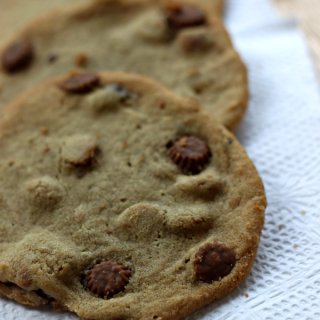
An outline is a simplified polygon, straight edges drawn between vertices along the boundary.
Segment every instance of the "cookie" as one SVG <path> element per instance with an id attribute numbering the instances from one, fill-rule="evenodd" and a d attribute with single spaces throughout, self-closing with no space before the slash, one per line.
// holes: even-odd
<path id="1" fill-rule="evenodd" d="M 6 108 L 0 121 L 0 220 L 0 292 L 22 303 L 37 305 L 49 303 L 59 310 L 69 310 L 76 313 L 83 319 L 181 319 L 200 308 L 221 298 L 234 289 L 246 278 L 254 261 L 264 220 L 266 201 L 262 182 L 254 166 L 234 136 L 195 102 L 175 94 L 155 81 L 138 75 L 115 73 L 74 73 L 49 80 L 25 93 Z"/>
<path id="2" fill-rule="evenodd" d="M 6 105 L 20 92 L 44 79 L 76 69 L 105 70 L 122 71 L 141 74 L 154 78 L 179 94 L 197 101 L 214 114 L 216 118 L 233 131 L 244 115 L 248 100 L 246 70 L 238 55 L 233 48 L 228 35 L 218 17 L 210 10 L 200 4 L 181 1 L 171 2 L 169 6 L 166 1 L 96 0 L 85 4 L 54 11 L 36 20 L 15 36 L 0 50 L 2 69 L 0 73 L 0 85 L 2 89 L 0 97 L 0 107 Z M 31 47 L 26 64 L 24 46 Z"/>
<path id="3" fill-rule="evenodd" d="M 223 11 L 224 7 L 224 0 L 198 0 L 199 3 L 202 3 L 206 5 L 212 9 L 214 10 L 214 12 L 221 15 Z"/>

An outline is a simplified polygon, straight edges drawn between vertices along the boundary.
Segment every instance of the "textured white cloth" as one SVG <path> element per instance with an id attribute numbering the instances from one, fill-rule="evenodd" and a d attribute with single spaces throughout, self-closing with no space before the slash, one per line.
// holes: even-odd
<path id="1" fill-rule="evenodd" d="M 225 22 L 236 46 L 248 68 L 249 73 L 251 97 L 248 111 L 236 134 L 256 166 L 264 181 L 268 200 L 268 207 L 266 211 L 266 220 L 256 260 L 250 275 L 236 290 L 221 300 L 189 316 L 189 320 L 225 319 L 266 320 L 311 320 L 320 319 L 320 153 L 320 95 L 318 83 L 302 36 L 293 19 L 285 20 L 278 18 L 268 0 L 228 0 L 226 6 Z M 0 296 L 0 320 L 37 320 L 54 320 L 79 319 L 71 313 L 60 313 L 53 311 L 49 307 L 35 308 L 23 306 Z"/>

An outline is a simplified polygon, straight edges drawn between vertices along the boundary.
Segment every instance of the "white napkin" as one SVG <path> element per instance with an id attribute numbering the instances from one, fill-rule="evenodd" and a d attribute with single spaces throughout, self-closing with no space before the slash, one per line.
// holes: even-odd
<path id="1" fill-rule="evenodd" d="M 248 111 L 236 134 L 256 166 L 264 181 L 269 205 L 266 211 L 266 220 L 256 260 L 250 275 L 236 290 L 221 300 L 191 315 L 187 319 L 207 320 L 211 319 L 280 320 L 311 320 L 320 319 L 320 157 L 320 94 L 318 85 L 303 37 L 293 19 L 286 20 L 278 18 L 268 0 L 229 0 L 226 5 L 225 23 L 233 39 L 235 45 L 247 65 L 249 73 L 251 97 Z M 34 308 L 20 305 L 0 295 L 0 320 L 7 320 L 53 320 L 80 319 L 71 313 L 61 313 L 54 311 L 49 307 Z"/>

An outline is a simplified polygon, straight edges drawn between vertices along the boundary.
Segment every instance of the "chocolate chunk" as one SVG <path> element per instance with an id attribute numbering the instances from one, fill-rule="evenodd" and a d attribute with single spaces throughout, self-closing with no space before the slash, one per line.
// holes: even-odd
<path id="1" fill-rule="evenodd" d="M 199 248 L 199 250 L 196 254 L 194 264 L 196 273 L 198 278 L 209 283 L 220 280 L 229 274 L 233 268 L 236 262 L 235 258 L 235 254 L 232 249 L 229 248 L 223 244 L 215 243 L 208 243 L 203 246 Z"/>
<path id="2" fill-rule="evenodd" d="M 24 69 L 30 65 L 32 61 L 34 56 L 34 52 L 32 43 L 28 41 L 20 41 L 13 44 L 7 48 L 3 55 L 2 60 L 2 66 L 5 71 L 9 73 L 13 73 Z"/>
<path id="3" fill-rule="evenodd" d="M 77 55 L 75 59 L 75 64 L 80 67 L 83 67 L 87 65 L 88 60 L 88 56 L 84 53 L 81 53 Z"/>
<path id="4" fill-rule="evenodd" d="M 102 297 L 112 296 L 113 295 L 120 292 L 129 281 L 129 277 L 131 276 L 131 271 L 129 267 L 120 263 L 122 262 L 107 261 L 94 266 L 92 270 L 90 270 L 86 279 L 87 284 L 86 287 L 96 294 Z"/>
<path id="5" fill-rule="evenodd" d="M 167 23 L 170 28 L 175 29 L 181 29 L 183 28 L 196 26 L 203 25 L 206 23 L 206 17 L 204 13 L 199 9 L 195 7 L 187 5 L 181 6 L 177 6 L 173 5 L 168 7 L 168 11 L 169 13 L 167 17 Z"/>
<path id="6" fill-rule="evenodd" d="M 205 142 L 195 137 L 183 137 L 173 144 L 169 151 L 169 155 L 173 162 L 178 165 L 181 169 L 185 170 L 194 174 L 199 173 L 204 167 L 207 163 L 211 155 L 210 151 L 208 147 Z"/>
<path id="7" fill-rule="evenodd" d="M 94 88 L 98 87 L 100 83 L 100 80 L 98 76 L 92 73 L 79 73 L 81 74 L 77 74 L 70 77 L 66 80 L 61 83 L 60 88 L 63 90 L 67 92 L 74 93 L 86 93 L 90 92 L 94 90 Z"/>

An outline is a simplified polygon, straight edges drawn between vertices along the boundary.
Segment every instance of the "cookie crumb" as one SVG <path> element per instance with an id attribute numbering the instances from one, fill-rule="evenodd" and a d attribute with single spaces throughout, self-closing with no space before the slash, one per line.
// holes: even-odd
<path id="1" fill-rule="evenodd" d="M 246 293 L 245 296 L 247 298 L 250 296 Z"/>
<path id="2" fill-rule="evenodd" d="M 279 230 L 282 230 L 283 226 L 282 228 L 282 225 L 279 225 L 278 229 L 279 227 Z"/>
<path id="3" fill-rule="evenodd" d="M 164 109 L 165 107 L 165 101 L 164 103 L 163 101 L 159 103 L 159 107 L 160 109 Z"/>
<path id="4" fill-rule="evenodd" d="M 303 216 L 306 215 L 306 211 L 302 210 L 301 213 Z"/>
<path id="5" fill-rule="evenodd" d="M 44 150 L 44 153 L 47 153 L 51 150 L 50 147 L 46 147 Z"/>
<path id="6" fill-rule="evenodd" d="M 83 67 L 87 65 L 88 59 L 87 55 L 84 53 L 80 53 L 76 56 L 75 60 L 75 64 L 80 67 Z"/>
<path id="7" fill-rule="evenodd" d="M 297 244 L 294 244 L 294 249 L 295 249 L 299 246 Z"/>
<path id="8" fill-rule="evenodd" d="M 140 162 L 143 162 L 144 160 L 144 158 L 142 156 L 140 159 Z"/>
<path id="9" fill-rule="evenodd" d="M 41 133 L 45 135 L 48 133 L 48 128 L 46 127 L 42 127 L 41 129 Z"/>
<path id="10" fill-rule="evenodd" d="M 181 147 L 185 147 L 187 143 L 187 137 L 183 137 L 185 138 L 180 139 L 180 145 Z"/>
<path id="11" fill-rule="evenodd" d="M 123 144 L 123 148 L 127 148 L 128 145 L 127 141 L 124 141 Z"/>

